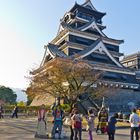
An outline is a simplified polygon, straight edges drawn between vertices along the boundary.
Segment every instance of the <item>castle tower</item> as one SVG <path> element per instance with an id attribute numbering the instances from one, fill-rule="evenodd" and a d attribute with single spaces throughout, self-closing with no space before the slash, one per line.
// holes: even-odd
<path id="1" fill-rule="evenodd" d="M 124 67 L 119 61 L 120 56 L 124 55 L 123 54 L 119 52 L 119 45 L 125 41 L 121 40 L 115 39 L 109 37 L 102 31 L 107 27 L 103 25 L 102 19 L 106 14 L 95 9 L 93 5 L 90 0 L 86 0 L 86 2 L 80 5 L 76 3 L 75 4 L 69 11 L 65 13 L 63 17 L 60 21 L 60 23 L 57 35 L 49 44 L 45 46 L 45 52 L 41 65 L 41 67 L 46 63 L 53 59 L 57 57 L 70 58 L 78 60 L 79 59 L 86 60 L 91 64 L 96 67 L 96 69 L 102 70 L 107 72 L 104 75 L 103 81 L 99 83 L 108 86 L 112 86 L 124 88 L 137 89 L 139 88 L 139 84 L 137 84 L 135 74 L 135 72 Z"/>
<path id="2" fill-rule="evenodd" d="M 124 55 L 119 51 L 120 45 L 125 41 L 120 40 L 109 37 L 103 32 L 106 27 L 103 23 L 103 18 L 106 14 L 106 13 L 98 11 L 92 4 L 91 0 L 87 0 L 82 4 L 75 3 L 73 7 L 69 11 L 65 13 L 60 22 L 59 28 L 56 36 L 49 44 L 45 45 L 45 51 L 44 56 L 39 69 L 35 70 L 33 73 L 34 75 L 38 74 L 43 71 L 45 64 L 46 64 L 57 57 L 64 58 L 70 58 L 74 60 L 81 60 L 85 61 L 95 68 L 99 70 L 105 71 L 104 75 L 101 81 L 99 81 L 98 85 L 103 85 L 107 87 L 117 87 L 128 92 L 131 91 L 139 91 L 140 87 L 140 81 L 136 77 L 136 72 L 124 66 L 119 62 L 119 58 Z"/>

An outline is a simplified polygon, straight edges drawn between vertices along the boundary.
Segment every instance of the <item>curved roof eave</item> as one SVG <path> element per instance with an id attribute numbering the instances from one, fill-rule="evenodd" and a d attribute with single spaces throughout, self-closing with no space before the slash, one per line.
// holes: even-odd
<path id="1" fill-rule="evenodd" d="M 119 67 L 123 67 L 123 65 L 118 62 L 111 54 L 106 48 L 104 44 L 101 39 L 97 39 L 91 46 L 87 48 L 82 51 L 81 51 L 78 53 L 70 57 L 72 57 L 76 59 L 81 59 L 89 55 L 97 50 L 102 51 L 104 51 L 109 58 Z"/>
<path id="2" fill-rule="evenodd" d="M 100 15 L 101 18 L 106 15 L 106 13 L 95 10 L 91 10 L 84 7 L 76 3 L 75 4 L 69 11 L 69 12 L 73 12 L 76 8 L 83 8 L 85 10 L 90 12 L 91 13 L 95 12 L 96 13 L 99 15 Z"/>
<path id="3" fill-rule="evenodd" d="M 47 49 L 47 53 L 51 55 L 52 58 L 55 58 L 56 56 L 61 57 L 66 57 L 66 56 L 63 52 L 59 50 L 57 46 L 53 44 L 49 44 L 46 49 Z"/>
<path id="4" fill-rule="evenodd" d="M 85 6 L 84 7 L 88 5 L 94 10 L 97 11 L 97 9 L 95 8 L 90 0 L 86 0 L 81 6 Z"/>

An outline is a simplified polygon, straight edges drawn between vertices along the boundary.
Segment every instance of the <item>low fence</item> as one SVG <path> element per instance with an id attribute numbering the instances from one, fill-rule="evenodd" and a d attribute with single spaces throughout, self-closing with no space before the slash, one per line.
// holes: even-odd
<path id="1" fill-rule="evenodd" d="M 27 116 L 32 117 L 34 117 L 38 115 L 38 111 L 40 107 L 41 106 L 18 106 L 18 116 L 29 117 Z M 3 113 L 2 113 L 4 117 L 10 117 L 12 115 L 14 107 L 16 106 L 13 105 L 7 105 L 3 106 Z M 52 111 L 50 106 L 46 106 L 45 108 L 47 111 L 49 116 L 52 116 Z M 62 106 L 65 111 L 68 112 L 70 110 L 70 106 L 66 104 L 63 104 Z"/>
<path id="2" fill-rule="evenodd" d="M 20 117 L 37 117 L 38 115 L 38 109 L 30 109 L 32 110 L 28 109 L 18 109 L 18 114 L 17 112 L 19 118 Z M 13 110 L 11 109 L 7 109 L 3 110 L 3 113 L 2 114 L 4 118 L 10 118 L 12 116 L 13 112 Z M 52 110 L 48 109 L 50 110 L 47 109 L 47 115 L 48 117 L 52 116 Z"/>

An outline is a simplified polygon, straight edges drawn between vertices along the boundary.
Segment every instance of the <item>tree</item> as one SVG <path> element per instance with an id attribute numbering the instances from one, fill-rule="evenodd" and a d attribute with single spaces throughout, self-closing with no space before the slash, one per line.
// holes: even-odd
<path id="1" fill-rule="evenodd" d="M 23 106 L 26 106 L 26 103 L 22 101 L 21 101 L 16 104 L 21 107 Z"/>
<path id="2" fill-rule="evenodd" d="M 27 105 L 30 105 L 33 100 L 33 97 L 30 97 L 28 94 L 27 97 Z"/>
<path id="3" fill-rule="evenodd" d="M 101 97 L 102 93 L 102 88 L 96 88 L 98 83 L 98 82 L 102 76 L 102 72 L 98 70 L 96 70 L 90 65 L 85 61 L 81 60 L 73 61 L 70 59 L 63 59 L 58 58 L 56 59 L 50 63 L 46 64 L 40 72 L 32 72 L 31 83 L 26 92 L 29 96 L 33 98 L 34 97 L 40 94 L 40 95 L 49 94 L 53 96 L 54 97 L 59 97 L 63 98 L 72 106 L 76 103 L 78 98 L 84 93 L 88 93 L 88 94 L 92 95 L 92 97 L 96 98 L 100 95 Z"/>
<path id="4" fill-rule="evenodd" d="M 4 102 L 6 103 L 15 104 L 16 102 L 17 96 L 18 95 L 14 94 L 14 91 L 8 87 L 2 86 L 0 88 L 0 100 L 6 101 Z"/>

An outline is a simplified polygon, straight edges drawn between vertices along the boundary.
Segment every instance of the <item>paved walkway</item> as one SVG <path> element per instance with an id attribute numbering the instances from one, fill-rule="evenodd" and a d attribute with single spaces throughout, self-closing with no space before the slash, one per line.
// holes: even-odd
<path id="1" fill-rule="evenodd" d="M 6 119 L 4 120 L 0 120 L 0 140 L 39 140 L 41 139 L 34 138 L 34 135 L 36 130 L 36 126 L 37 120 L 35 119 Z M 116 131 L 116 139 L 114 140 L 129 140 L 129 129 L 120 129 Z M 95 138 L 94 140 L 108 140 L 107 137 L 107 135 L 98 135 L 94 133 L 95 134 L 93 134 Z M 87 132 L 83 132 L 83 139 L 81 140 L 88 140 L 87 136 Z M 48 129 L 49 133 L 51 130 L 51 126 L 49 123 Z M 69 137 L 69 129 L 66 129 L 66 132 Z M 70 139 L 66 139 L 64 140 L 68 140 Z"/>

